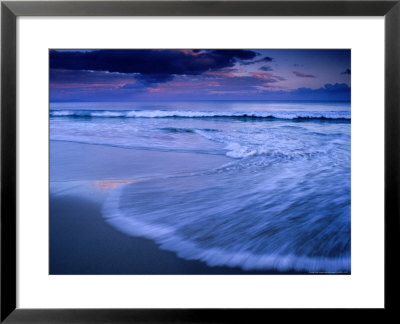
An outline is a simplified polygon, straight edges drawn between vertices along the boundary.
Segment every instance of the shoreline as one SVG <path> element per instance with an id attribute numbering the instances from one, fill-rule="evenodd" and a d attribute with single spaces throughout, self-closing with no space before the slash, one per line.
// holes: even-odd
<path id="1" fill-rule="evenodd" d="M 231 275 L 246 274 L 283 274 L 274 270 L 256 271 L 246 271 L 239 268 L 233 268 L 222 266 L 212 267 L 201 261 L 187 260 L 177 257 L 176 253 L 160 249 L 158 245 L 151 240 L 139 237 L 129 236 L 115 229 L 104 221 L 101 212 L 101 204 L 84 198 L 68 194 L 59 196 L 50 196 L 50 246 L 49 275 L 147 275 L 152 274 L 157 275 L 216 274 Z"/>
<path id="2" fill-rule="evenodd" d="M 65 142 L 50 142 L 50 185 L 49 222 L 50 243 L 49 274 L 54 275 L 163 275 L 208 274 L 212 275 L 285 274 L 313 274 L 305 271 L 282 271 L 272 268 L 261 270 L 244 270 L 240 267 L 218 266 L 210 266 L 205 262 L 198 260 L 188 260 L 177 256 L 176 252 L 161 249 L 158 244 L 150 239 L 126 234 L 106 222 L 102 214 L 103 203 L 113 189 L 130 183 L 173 175 L 202 172 L 206 169 L 217 168 L 231 160 L 224 156 L 208 156 L 199 154 L 187 153 L 144 151 L 96 145 Z"/>

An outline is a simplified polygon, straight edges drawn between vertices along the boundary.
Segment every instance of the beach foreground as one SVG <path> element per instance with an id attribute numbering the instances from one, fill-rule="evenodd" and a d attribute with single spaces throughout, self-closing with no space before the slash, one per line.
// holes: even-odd
<path id="1" fill-rule="evenodd" d="M 67 195 L 50 198 L 50 262 L 49 273 L 54 275 L 73 274 L 125 275 L 140 274 L 255 274 L 277 273 L 275 271 L 245 271 L 239 268 L 221 267 L 211 267 L 203 262 L 183 259 L 176 256 L 176 253 L 160 249 L 158 245 L 147 239 L 125 235 L 104 222 L 101 213 L 101 204 L 81 197 Z"/>
<path id="2" fill-rule="evenodd" d="M 177 116 L 157 111 L 146 117 L 131 116 L 129 111 L 116 117 L 115 113 L 78 111 L 66 113 L 62 111 L 51 117 L 50 174 L 51 213 L 50 218 L 50 265 L 51 273 L 101 273 L 105 274 L 164 273 L 186 274 L 191 273 L 346 273 L 350 272 L 350 122 L 347 111 L 310 112 L 310 117 L 299 117 L 294 113 L 281 112 L 278 117 L 262 116 L 251 117 L 241 114 L 184 112 Z M 145 249 L 149 244 L 160 251 L 166 251 L 175 257 L 174 265 L 169 268 L 158 263 L 159 257 Z M 195 262 L 205 268 L 182 269 L 181 262 Z M 135 249 L 129 252 L 130 244 L 111 237 L 116 235 L 135 241 Z M 77 272 L 64 264 L 68 260 L 81 270 Z M 59 207 L 66 197 L 70 200 L 64 208 Z M 145 264 L 151 264 L 152 269 L 140 268 Z M 88 222 L 83 221 L 89 215 L 94 216 Z M 145 256 L 146 260 L 137 260 L 138 255 Z M 81 206 L 82 201 L 88 201 L 87 206 Z M 77 219 L 84 209 L 85 215 Z M 110 256 L 101 256 L 109 251 Z M 91 257 L 84 257 L 86 251 Z"/>
<path id="3" fill-rule="evenodd" d="M 132 150 L 96 145 L 52 141 L 50 149 L 51 159 L 50 210 L 50 256 L 49 273 L 54 275 L 71 274 L 112 274 L 117 275 L 146 274 L 255 274 L 276 273 L 276 271 L 245 271 L 237 267 L 233 268 L 217 266 L 211 267 L 203 262 L 178 258 L 176 253 L 160 249 L 156 243 L 148 239 L 127 235 L 116 229 L 105 221 L 102 214 L 102 206 L 110 191 L 120 186 L 147 178 L 138 177 L 146 173 L 153 173 L 160 160 L 165 161 L 163 172 L 172 172 L 185 170 L 188 161 L 194 155 L 184 153 L 180 154 L 181 159 L 172 159 L 176 161 L 182 161 L 182 164 L 167 163 L 170 153 Z M 203 166 L 215 166 L 228 160 L 220 156 L 215 160 L 206 162 L 204 156 L 196 156 L 195 160 Z M 148 163 L 137 165 L 139 156 Z M 119 179 L 108 179 L 110 174 L 117 175 Z"/>

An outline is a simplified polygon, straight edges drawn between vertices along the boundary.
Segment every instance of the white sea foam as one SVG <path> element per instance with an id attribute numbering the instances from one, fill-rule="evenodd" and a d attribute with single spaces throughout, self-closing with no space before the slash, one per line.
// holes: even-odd
<path id="1" fill-rule="evenodd" d="M 349 271 L 350 260 L 350 256 L 328 257 L 312 257 L 304 255 L 297 255 L 293 253 L 281 254 L 278 248 L 276 253 L 263 254 L 259 254 L 243 250 L 239 245 L 234 253 L 226 249 L 215 247 L 206 248 L 202 247 L 193 240 L 189 240 L 182 237 L 173 226 L 152 224 L 139 219 L 133 215 L 128 215 L 120 209 L 120 198 L 124 188 L 122 186 L 111 193 L 103 206 L 103 215 L 105 219 L 109 224 L 127 235 L 144 237 L 153 240 L 163 249 L 176 252 L 179 257 L 189 260 L 199 260 L 204 262 L 211 266 L 220 266 L 239 267 L 245 270 L 266 270 L 264 269 L 277 270 L 282 272 L 289 271 L 303 271 L 311 273 L 316 272 L 336 273 Z M 290 240 L 290 236 L 286 239 Z"/>
<path id="2" fill-rule="evenodd" d="M 232 118 L 265 119 L 269 118 L 286 119 L 297 119 L 301 118 L 310 119 L 331 119 L 350 120 L 350 113 L 347 111 L 325 111 L 321 112 L 317 111 L 270 111 L 272 112 L 264 111 L 203 111 L 159 110 L 119 110 L 105 110 L 101 111 L 89 110 L 50 110 L 50 116 L 55 117 L 91 117 L 114 118 L 199 118 Z"/>

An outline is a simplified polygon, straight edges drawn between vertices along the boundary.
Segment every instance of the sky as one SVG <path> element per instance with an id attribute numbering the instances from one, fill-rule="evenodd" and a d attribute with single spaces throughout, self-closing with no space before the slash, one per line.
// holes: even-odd
<path id="1" fill-rule="evenodd" d="M 350 101 L 351 73 L 351 50 L 290 50 L 282 49 L 266 50 L 238 49 L 220 50 L 190 49 L 184 50 L 113 49 L 109 50 L 50 50 L 50 102 L 106 102 L 159 101 L 222 100 L 272 100 L 337 101 Z"/>

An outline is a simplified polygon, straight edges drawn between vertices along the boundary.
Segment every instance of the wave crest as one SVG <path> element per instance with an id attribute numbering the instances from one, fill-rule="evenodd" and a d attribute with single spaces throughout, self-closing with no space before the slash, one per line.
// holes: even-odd
<path id="1" fill-rule="evenodd" d="M 217 119 L 226 118 L 241 120 L 265 120 L 288 119 L 296 121 L 327 121 L 348 122 L 351 120 L 350 113 L 345 111 L 307 112 L 298 111 L 264 112 L 256 112 L 214 111 L 176 111 L 154 110 L 134 110 L 118 111 L 106 110 L 102 111 L 96 110 L 50 110 L 50 116 L 53 117 L 101 118 L 213 118 Z"/>

